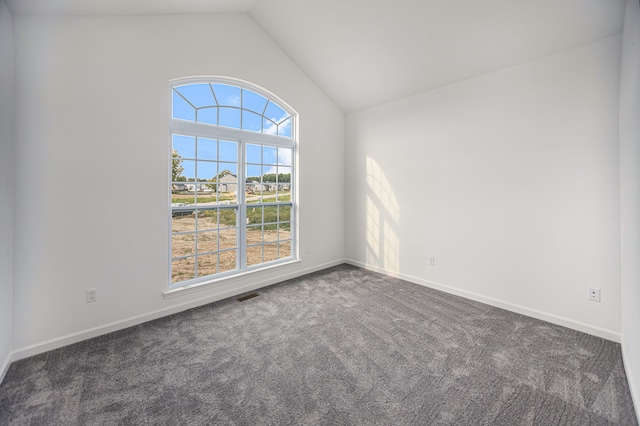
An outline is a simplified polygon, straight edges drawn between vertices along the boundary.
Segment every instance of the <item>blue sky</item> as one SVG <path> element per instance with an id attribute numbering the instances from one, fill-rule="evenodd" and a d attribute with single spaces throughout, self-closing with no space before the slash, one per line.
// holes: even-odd
<path id="1" fill-rule="evenodd" d="M 203 138 L 197 138 L 198 152 L 198 174 L 198 179 L 210 179 L 216 176 L 224 170 L 230 170 L 233 174 L 237 175 L 237 159 L 238 146 L 236 142 Z M 173 134 L 173 147 L 183 159 L 181 165 L 184 169 L 181 175 L 187 178 L 195 178 L 196 154 L 196 137 Z"/>
<path id="2" fill-rule="evenodd" d="M 280 107 L 261 95 L 235 86 L 222 84 L 197 83 L 175 87 L 173 91 L 173 118 L 240 129 L 277 135 L 291 137 L 291 117 Z M 236 142 L 180 135 L 173 135 L 173 147 L 183 159 L 182 164 L 183 169 L 182 176 L 189 178 L 196 178 L 196 143 L 197 145 L 197 178 L 210 180 L 224 170 L 228 170 L 237 176 L 238 146 Z M 259 176 L 270 173 L 291 173 L 291 149 L 249 144 L 246 151 L 246 171 L 246 177 Z"/>
<path id="3" fill-rule="evenodd" d="M 173 118 L 240 129 L 270 134 L 291 137 L 291 117 L 281 107 L 262 96 L 251 91 L 234 86 L 221 84 L 199 83 L 175 87 L 173 93 Z"/>
<path id="4" fill-rule="evenodd" d="M 230 170 L 234 175 L 238 175 L 237 164 L 238 160 L 237 156 L 238 148 L 237 142 L 198 137 L 173 134 L 172 146 L 183 159 L 181 165 L 184 169 L 181 175 L 187 178 L 196 178 L 196 161 L 197 165 L 198 178 L 209 180 L 224 170 Z M 246 177 L 253 177 L 260 176 L 270 173 L 291 173 L 291 149 L 253 144 L 247 144 L 246 151 Z M 198 157 L 196 160 L 196 144 Z"/>

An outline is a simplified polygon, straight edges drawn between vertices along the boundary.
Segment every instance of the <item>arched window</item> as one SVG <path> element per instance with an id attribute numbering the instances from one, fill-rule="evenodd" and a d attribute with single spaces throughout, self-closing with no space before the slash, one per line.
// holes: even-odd
<path id="1" fill-rule="evenodd" d="M 171 180 L 169 185 L 171 218 L 170 223 L 171 233 L 170 256 L 171 262 L 170 287 L 179 287 L 230 275 L 292 260 L 296 258 L 295 185 L 296 113 L 282 101 L 264 90 L 245 82 L 224 78 L 175 80 L 171 85 L 172 109 L 170 122 L 171 140 L 171 155 L 169 161 Z"/>

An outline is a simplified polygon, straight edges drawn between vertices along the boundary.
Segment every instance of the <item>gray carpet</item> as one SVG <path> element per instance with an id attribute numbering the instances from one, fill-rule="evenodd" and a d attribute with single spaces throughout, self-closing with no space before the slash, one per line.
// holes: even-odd
<path id="1" fill-rule="evenodd" d="M 0 424 L 5 425 L 365 425 L 637 425 L 617 343 L 346 265 L 342 265 L 260 290 L 260 296 L 247 301 L 225 300 L 13 363 L 0 389 Z"/>

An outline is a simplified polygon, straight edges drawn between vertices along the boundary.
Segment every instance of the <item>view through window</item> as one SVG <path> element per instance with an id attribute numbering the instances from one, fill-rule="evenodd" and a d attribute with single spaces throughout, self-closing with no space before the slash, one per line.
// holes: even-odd
<path id="1" fill-rule="evenodd" d="M 172 84 L 171 149 L 170 163 L 171 257 L 170 286 L 178 286 L 230 275 L 290 260 L 295 257 L 295 193 L 294 189 L 295 127 L 295 114 L 280 101 L 258 88 L 234 81 L 214 79 L 206 81 L 183 81 Z"/>

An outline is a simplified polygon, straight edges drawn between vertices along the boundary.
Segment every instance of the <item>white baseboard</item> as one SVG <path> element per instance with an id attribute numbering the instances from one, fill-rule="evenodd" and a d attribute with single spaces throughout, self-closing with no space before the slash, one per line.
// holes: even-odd
<path id="1" fill-rule="evenodd" d="M 438 290 L 497 307 L 531 317 L 549 322 L 619 343 L 621 342 L 621 337 L 619 333 L 562 317 L 489 297 L 484 296 L 439 283 L 388 270 L 378 267 L 370 265 L 351 259 L 346 259 L 346 263 L 369 270 L 405 280 L 420 285 Z"/>
<path id="2" fill-rule="evenodd" d="M 615 332 L 521 306 L 500 300 L 487 297 L 442 284 L 425 280 L 408 275 L 386 270 L 351 259 L 341 259 L 320 265 L 280 275 L 274 278 L 266 279 L 225 291 L 209 295 L 205 297 L 122 320 L 74 333 L 14 350 L 1 367 L 0 378 L 4 377 L 11 361 L 15 361 L 75 343 L 173 314 L 264 287 L 283 281 L 341 264 L 346 263 L 376 272 L 402 279 L 410 282 L 439 290 L 490 305 L 563 326 L 620 343 L 620 334 Z"/>
<path id="3" fill-rule="evenodd" d="M 636 414 L 636 418 L 640 421 L 640 389 L 635 386 L 640 386 L 640 384 L 636 383 L 629 378 L 635 378 L 632 372 L 631 358 L 627 353 L 626 346 L 623 341 L 621 345 L 623 362 L 628 385 L 635 410 Z"/>
<path id="4" fill-rule="evenodd" d="M 194 300 L 129 318 L 63 336 L 18 349 L 14 351 L 10 361 L 15 361 L 42 353 L 85 340 L 140 324 L 146 322 L 183 311 L 264 287 L 314 272 L 334 266 L 345 263 L 345 258 L 320 265 L 283 274 L 273 278 L 265 279 L 241 286 L 236 287 L 231 290 L 222 291 Z"/>
<path id="5" fill-rule="evenodd" d="M 9 352 L 7 356 L 3 362 L 0 366 L 0 383 L 1 385 L 7 373 L 13 358 L 13 353 Z"/>

